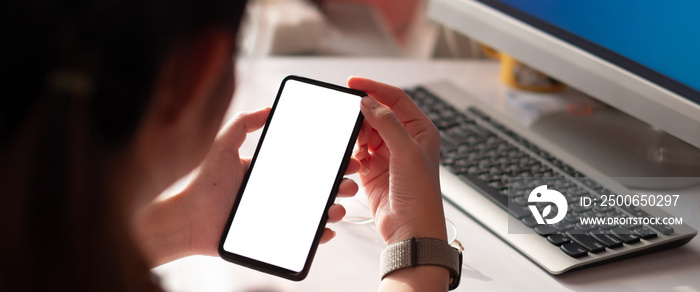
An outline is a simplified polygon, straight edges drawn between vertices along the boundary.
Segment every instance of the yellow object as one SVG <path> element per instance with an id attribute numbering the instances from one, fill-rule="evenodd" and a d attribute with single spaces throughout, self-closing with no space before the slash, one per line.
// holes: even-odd
<path id="1" fill-rule="evenodd" d="M 485 54 L 494 59 L 500 60 L 500 78 L 502 82 L 511 87 L 518 89 L 537 92 L 555 92 L 564 88 L 563 84 L 557 80 L 520 62 L 509 55 L 495 50 L 489 47 L 481 45 Z"/>

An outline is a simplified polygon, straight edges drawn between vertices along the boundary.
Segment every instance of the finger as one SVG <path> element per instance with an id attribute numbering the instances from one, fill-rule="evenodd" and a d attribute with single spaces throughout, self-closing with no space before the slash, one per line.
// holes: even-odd
<path id="1" fill-rule="evenodd" d="M 374 153 L 380 152 L 382 148 L 386 148 L 384 144 L 384 141 L 382 137 L 376 129 L 372 128 L 370 131 L 370 136 L 367 147 L 369 151 L 370 151 Z M 384 153 L 381 155 L 385 155 L 388 153 Z"/>
<path id="2" fill-rule="evenodd" d="M 366 158 L 368 154 L 367 151 L 367 146 L 371 132 L 371 127 L 367 121 L 365 120 L 363 123 L 359 133 L 355 147 L 355 156 L 358 160 L 362 160 Z"/>
<path id="3" fill-rule="evenodd" d="M 361 110 L 366 119 L 378 133 L 383 141 L 389 149 L 392 154 L 396 151 L 398 152 L 410 145 L 415 145 L 415 141 L 413 139 L 393 112 L 389 109 L 383 106 L 370 97 L 363 97 L 361 104 Z"/>
<path id="4" fill-rule="evenodd" d="M 360 174 L 364 176 L 367 176 L 370 172 L 370 165 L 369 161 L 365 159 L 366 160 L 362 160 L 361 163 Z"/>
<path id="5" fill-rule="evenodd" d="M 349 161 L 348 166 L 345 172 L 345 175 L 350 175 L 356 173 L 360 170 L 360 163 L 358 159 L 354 158 L 351 157 Z"/>
<path id="6" fill-rule="evenodd" d="M 367 175 L 369 172 L 369 162 L 368 160 L 370 156 L 367 146 L 361 146 L 357 148 L 356 147 L 356 151 L 353 156 L 353 159 L 356 159 L 359 163 L 359 168 L 358 172 L 363 175 Z"/>
<path id="7" fill-rule="evenodd" d="M 357 148 L 356 146 L 355 152 L 353 155 L 353 159 L 358 160 L 356 161 L 361 161 L 367 158 L 369 155 L 368 151 L 367 146 L 358 146 Z"/>
<path id="8" fill-rule="evenodd" d="M 346 213 L 346 210 L 342 205 L 338 204 L 334 204 L 329 208 L 328 215 L 328 223 L 336 223 L 342 220 Z"/>
<path id="9" fill-rule="evenodd" d="M 367 175 L 369 172 L 369 164 L 368 160 L 370 156 L 367 145 L 360 145 L 359 142 L 356 146 L 355 152 L 353 155 L 353 159 L 357 160 L 359 163 L 359 173 L 363 175 Z"/>
<path id="10" fill-rule="evenodd" d="M 270 112 L 270 108 L 268 107 L 252 112 L 240 113 L 226 124 L 220 134 L 217 140 L 224 140 L 224 145 L 231 146 L 238 148 L 240 147 L 245 139 L 246 134 L 257 130 L 264 126 Z"/>
<path id="11" fill-rule="evenodd" d="M 371 133 L 371 128 L 370 124 L 366 121 L 364 121 L 357 139 L 357 144 L 361 146 L 367 145 L 368 141 L 369 141 L 369 137 Z"/>
<path id="12" fill-rule="evenodd" d="M 250 158 L 241 158 L 240 160 L 244 168 L 244 170 L 248 170 L 249 167 L 252 159 Z"/>
<path id="13" fill-rule="evenodd" d="M 391 110 L 402 123 L 409 133 L 419 144 L 434 150 L 439 144 L 435 143 L 436 130 L 434 125 L 413 101 L 405 93 L 402 89 L 393 86 L 368 79 L 359 77 L 350 77 L 348 80 L 349 87 L 365 91 L 371 97 Z"/>
<path id="14" fill-rule="evenodd" d="M 352 76 L 347 81 L 348 87 L 363 91 L 378 102 L 386 106 L 393 111 L 402 123 L 406 123 L 417 119 L 426 120 L 427 122 L 427 118 L 414 102 L 409 98 L 403 90 L 397 87 L 386 84 L 365 78 Z"/>
<path id="15" fill-rule="evenodd" d="M 356 182 L 352 180 L 347 178 L 343 178 L 339 187 L 338 193 L 337 197 L 351 197 L 355 195 L 359 189 L 359 187 Z"/>
<path id="16" fill-rule="evenodd" d="M 321 244 L 327 243 L 328 242 L 333 238 L 335 237 L 336 233 L 332 230 L 328 228 L 325 228 L 321 238 L 320 241 Z"/>

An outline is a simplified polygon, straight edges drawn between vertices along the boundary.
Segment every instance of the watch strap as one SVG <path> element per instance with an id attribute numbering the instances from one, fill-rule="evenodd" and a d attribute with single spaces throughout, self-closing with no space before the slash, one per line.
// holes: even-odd
<path id="1" fill-rule="evenodd" d="M 450 291 L 459 285 L 459 280 L 461 276 L 462 254 L 460 250 L 453 247 L 444 241 L 432 238 L 414 238 L 389 245 L 381 254 L 381 258 L 380 271 L 382 279 L 392 272 L 400 269 L 412 267 L 419 265 L 436 265 L 445 267 L 450 270 Z"/>

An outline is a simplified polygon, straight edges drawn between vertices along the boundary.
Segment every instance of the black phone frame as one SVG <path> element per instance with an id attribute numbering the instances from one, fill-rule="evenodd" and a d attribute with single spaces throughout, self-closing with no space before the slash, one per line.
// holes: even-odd
<path id="1" fill-rule="evenodd" d="M 297 272 L 247 257 L 224 250 L 224 243 L 228 235 L 233 219 L 241 201 L 242 196 L 255 163 L 275 111 L 287 81 L 293 80 L 310 84 L 362 97 L 367 96 L 365 92 L 300 76 L 290 75 L 284 78 L 281 84 L 274 102 L 252 159 L 241 184 L 226 225 L 219 243 L 218 252 L 222 259 L 259 271 L 295 281 L 300 281 L 306 278 L 308 274 L 326 224 L 328 219 L 328 211 L 334 202 L 341 182 L 347 169 L 357 137 L 364 121 L 364 117 L 357 107 L 359 113 L 352 133 L 342 161 L 332 188 L 308 255 L 302 270 Z"/>

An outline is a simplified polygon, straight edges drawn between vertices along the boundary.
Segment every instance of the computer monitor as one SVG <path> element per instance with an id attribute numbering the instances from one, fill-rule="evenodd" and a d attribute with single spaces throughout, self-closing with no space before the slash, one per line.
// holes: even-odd
<path id="1" fill-rule="evenodd" d="M 670 134 L 696 147 L 700 147 L 700 39 L 695 37 L 700 21 L 696 14 L 700 9 L 700 2 L 686 1 L 681 4 L 662 1 L 624 1 L 484 0 L 428 0 L 428 15 L 433 20 L 503 52 L 605 103 Z"/>

